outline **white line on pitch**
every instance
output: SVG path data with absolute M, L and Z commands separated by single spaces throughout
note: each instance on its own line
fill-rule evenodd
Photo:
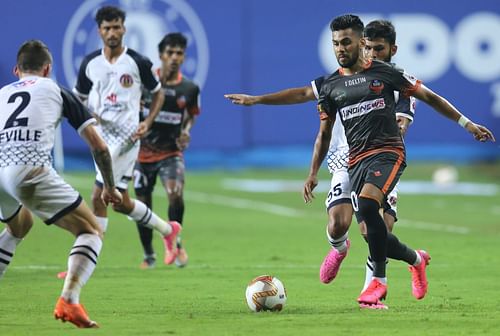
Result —
M 192 263 L 187 266 L 186 269 L 204 269 L 214 271 L 241 270 L 256 269 L 319 269 L 319 264 L 273 264 L 265 265 L 267 264 L 249 265 L 222 265 L 196 264 Z M 45 265 L 21 265 L 17 266 L 12 266 L 8 269 L 21 271 L 54 270 L 60 270 L 65 266 Z M 96 270 L 137 270 L 143 272 L 149 272 L 150 270 L 141 270 L 136 266 L 102 266 L 98 265 Z M 364 261 L 361 264 L 357 265 L 346 263 L 342 264 L 342 268 L 355 269 L 365 269 Z M 164 266 L 158 266 L 150 271 L 158 270 L 159 271 L 165 270 L 166 271 L 176 271 L 183 272 L 183 270 L 179 270 L 175 267 Z M 406 267 L 407 265 L 403 262 L 397 262 L 395 261 L 390 263 L 391 267 Z M 455 265 L 445 264 L 439 264 L 433 263 L 432 267 L 448 267 L 452 266 L 455 267 Z
M 446 232 L 460 234 L 467 234 L 471 232 L 469 228 L 450 225 L 446 225 L 442 224 L 426 222 L 417 221 L 401 219 L 394 225 L 400 227 L 417 229 L 441 232 Z
M 290 217 L 310 217 L 312 215 L 297 209 L 276 204 L 229 196 L 219 195 L 207 193 L 188 190 L 185 194 L 186 200 L 202 203 L 234 208 L 252 210 L 270 213 L 276 215 Z M 441 232 L 446 232 L 458 234 L 466 234 L 470 233 L 470 228 L 428 222 L 416 221 L 404 219 L 400 219 L 395 225 L 405 228 Z M 83 178 L 77 176 L 71 175 L 67 176 L 68 180 L 83 183 Z M 160 196 L 164 195 L 163 189 L 156 188 L 153 195 Z M 326 219 L 326 214 L 320 217 Z
M 291 217 L 304 216 L 302 211 L 292 208 L 280 205 L 246 199 L 234 197 L 210 194 L 201 192 L 191 191 L 186 192 L 186 199 L 203 203 L 207 203 L 242 209 L 254 210 L 261 211 L 283 216 Z

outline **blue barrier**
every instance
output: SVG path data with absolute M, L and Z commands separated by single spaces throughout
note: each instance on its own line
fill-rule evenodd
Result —
M 192 143 L 188 155 L 201 165 L 220 160 L 230 165 L 223 155 L 206 153 L 250 153 L 248 162 L 257 164 L 263 160 L 252 156 L 263 148 L 273 152 L 269 159 L 276 158 L 276 149 L 286 147 L 312 148 L 318 125 L 315 103 L 298 106 L 263 106 L 243 107 L 232 105 L 222 96 L 226 93 L 235 92 L 263 93 L 292 87 L 308 85 L 309 81 L 334 69 L 336 65 L 329 40 L 328 24 L 332 17 L 349 11 L 361 15 L 365 23 L 376 18 L 386 18 L 393 21 L 397 29 L 399 50 L 395 62 L 423 80 L 425 84 L 451 101 L 472 119 L 488 126 L 500 137 L 500 41 L 500 2 L 496 0 L 479 0 L 464 2 L 459 6 L 451 6 L 446 2 L 388 1 L 368 2 L 346 2 L 289 0 L 285 2 L 277 0 L 218 0 L 214 1 L 192 0 L 111 1 L 97 0 L 74 2 L 20 0 L 3 3 L 0 29 L 4 32 L 2 40 L 3 51 L 0 55 L 0 83 L 4 84 L 13 80 L 12 70 L 18 46 L 27 39 L 36 38 L 44 40 L 53 52 L 55 61 L 54 74 L 57 80 L 68 87 L 73 87 L 75 75 L 82 57 L 100 46 L 93 16 L 96 9 L 105 3 L 121 5 L 127 12 L 127 45 L 146 54 L 158 65 L 156 45 L 164 33 L 180 31 L 188 35 L 190 42 L 184 67 L 185 75 L 194 79 L 202 86 L 202 114 L 192 133 Z M 424 104 L 419 104 L 415 121 L 406 140 L 409 148 L 421 148 L 408 156 L 420 159 L 447 158 L 453 161 L 500 158 L 499 146 L 476 144 L 461 128 L 438 115 Z M 83 151 L 85 145 L 67 125 L 62 129 L 66 155 L 75 155 Z M 280 158 L 284 162 L 301 162 L 303 158 L 294 160 L 295 154 L 291 154 L 291 160 Z M 22 13 L 22 19 L 7 13 Z

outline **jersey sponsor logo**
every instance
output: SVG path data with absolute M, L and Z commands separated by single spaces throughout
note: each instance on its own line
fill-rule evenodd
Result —
M 156 116 L 155 122 L 169 124 L 173 125 L 177 125 L 181 123 L 182 119 L 182 115 L 179 113 L 164 111 L 160 111 L 160 112 L 157 117 Z
M 181 124 L 182 120 L 182 113 L 178 112 L 160 111 L 154 121 L 156 123 L 161 123 L 175 125 Z M 144 117 L 146 117 L 149 115 L 150 111 L 149 109 L 145 107 L 142 112 Z
M 384 88 L 384 84 L 382 81 L 375 79 L 370 82 L 369 89 L 377 94 L 380 94 Z
M 114 93 L 111 94 L 106 97 L 106 101 L 107 100 L 113 104 L 116 104 L 117 102 L 117 95 Z
M 126 88 L 130 88 L 132 86 L 134 81 L 133 80 L 132 76 L 128 74 L 124 74 L 120 77 L 120 81 L 119 79 L 121 85 Z
M 345 85 L 346 87 L 358 85 L 366 82 L 367 81 L 365 77 L 358 77 L 360 78 L 350 79 L 345 80 Z
M 165 96 L 170 96 L 174 97 L 176 96 L 176 92 L 175 89 L 168 88 L 164 88 L 164 92 Z
M 340 109 L 340 112 L 342 115 L 343 120 L 347 120 L 367 114 L 375 110 L 385 109 L 385 101 L 383 98 L 379 98 L 369 101 L 365 101 L 360 103 L 347 106 Z
M 158 43 L 166 33 L 181 31 L 188 39 L 187 55 L 183 65 L 183 72 L 187 77 L 191 78 L 202 88 L 206 80 L 209 67 L 209 50 L 208 41 L 203 24 L 194 10 L 185 0 L 151 0 L 141 1 L 119 0 L 88 0 L 82 2 L 71 17 L 65 31 L 62 50 L 64 75 L 68 85 L 73 86 L 76 81 L 78 71 L 83 57 L 93 51 L 101 48 L 102 44 L 94 18 L 97 9 L 104 5 L 116 5 L 126 11 L 127 15 L 125 23 L 127 31 L 124 37 L 127 46 L 150 58 L 157 67 L 160 63 L 157 48 Z
M 340 90 L 336 90 L 332 93 L 334 101 L 338 105 L 342 105 L 345 101 L 347 98 L 347 93 L 344 91 Z

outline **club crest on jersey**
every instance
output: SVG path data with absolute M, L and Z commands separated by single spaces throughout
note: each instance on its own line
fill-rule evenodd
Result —
M 120 84 L 124 87 L 126 88 L 130 88 L 133 84 L 133 78 L 131 75 L 127 74 L 123 74 L 120 78 Z
M 375 79 L 370 82 L 369 89 L 377 94 L 380 94 L 384 88 L 384 84 L 382 81 Z
M 203 24 L 197 14 L 186 0 L 88 0 L 79 2 L 79 6 L 70 17 L 64 36 L 62 54 L 64 75 L 68 86 L 73 86 L 76 81 L 78 71 L 83 58 L 90 53 L 101 48 L 102 44 L 94 18 L 96 11 L 104 5 L 111 5 L 118 6 L 127 13 L 125 23 L 128 32 L 124 35 L 124 45 L 146 56 L 155 63 L 155 68 L 160 65 L 158 57 L 157 45 L 164 35 L 171 32 L 181 32 L 188 38 L 188 43 L 183 70 L 187 77 L 192 79 L 202 88 L 206 80 L 209 68 L 209 50 L 208 41 Z M 126 87 L 127 82 L 119 81 Z
M 180 96 L 176 101 L 179 108 L 184 109 L 186 106 L 186 100 L 185 96 Z

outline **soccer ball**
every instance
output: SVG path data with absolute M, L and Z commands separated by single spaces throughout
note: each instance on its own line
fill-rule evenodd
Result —
M 249 307 L 253 312 L 266 311 L 281 311 L 286 303 L 287 297 L 286 289 L 283 284 L 278 278 L 268 275 L 263 275 L 253 279 L 248 285 L 246 289 L 246 300 Z

